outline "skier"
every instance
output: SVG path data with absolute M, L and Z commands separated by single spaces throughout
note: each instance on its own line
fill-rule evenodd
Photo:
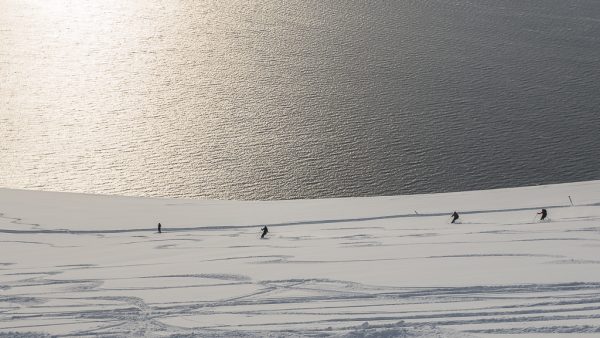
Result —
M 268 229 L 266 225 L 262 228 L 261 227 L 261 231 L 263 231 L 261 237 L 262 240 L 266 235 L 268 233 Z
M 541 212 L 537 213 L 537 214 L 541 215 L 540 220 L 541 221 L 545 219 L 546 219 L 547 215 L 547 211 L 546 209 L 542 209 Z
M 158 233 L 162 233 L 161 230 L 162 226 L 161 223 L 158 223 Z
M 451 214 L 452 219 L 451 223 L 453 224 L 459 217 L 458 213 L 455 210 L 452 215 Z

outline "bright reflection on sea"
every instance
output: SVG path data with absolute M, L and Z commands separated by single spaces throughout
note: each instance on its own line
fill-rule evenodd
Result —
M 596 1 L 471 2 L 463 1 L 334 2 L 312 1 L 134 1 L 0 0 L 0 187 L 151 196 L 257 199 L 378 195 L 475 189 L 593 179 L 600 179 L 600 158 L 593 149 L 600 149 L 600 95 L 600 9 Z

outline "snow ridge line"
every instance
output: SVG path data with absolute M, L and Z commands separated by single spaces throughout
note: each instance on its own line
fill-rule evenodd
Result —
M 359 218 L 329 219 L 306 221 L 296 221 L 265 224 L 266 223 L 247 225 L 232 225 L 210 226 L 188 227 L 178 227 L 168 228 L 169 232 L 204 231 L 247 229 L 263 226 L 276 227 L 304 225 L 327 224 L 359 222 L 367 222 L 379 220 L 403 218 L 430 217 L 446 216 L 449 212 L 438 212 L 434 213 L 422 213 L 416 214 L 412 213 L 393 215 L 376 216 Z M 135 229 L 103 230 L 78 230 L 62 229 L 30 230 L 22 230 L 0 229 L 0 233 L 15 234 L 99 234 L 146 232 L 149 231 L 149 228 L 133 228 Z M 463 215 L 509 212 L 539 210 L 542 208 L 555 209 L 573 207 L 570 205 L 547 205 L 543 206 L 516 208 L 461 211 Z M 28 225 L 37 227 L 41 224 L 23 222 L 21 218 L 11 217 L 5 216 L 5 213 L 0 213 L 0 218 L 11 219 L 10 223 L 22 225 Z M 600 206 L 599 202 L 594 203 L 582 204 L 576 206 Z

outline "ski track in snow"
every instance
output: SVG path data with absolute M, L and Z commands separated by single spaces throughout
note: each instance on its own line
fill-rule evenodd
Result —
M 156 234 L 150 229 L 58 229 L 39 223 L 28 223 L 23 215 L 0 214 L 0 228 L 3 257 L 0 263 L 0 336 L 32 337 L 52 335 L 69 336 L 209 336 L 278 337 L 283 336 L 362 337 L 480 337 L 500 335 L 523 336 L 538 334 L 585 335 L 600 332 L 600 277 L 597 254 L 600 243 L 600 203 L 592 202 L 572 207 L 555 205 L 550 209 L 552 222 L 531 222 L 533 207 L 523 208 L 489 209 L 461 213 L 462 224 L 447 224 L 449 212 L 435 212 L 271 223 L 269 241 L 258 240 L 259 225 L 245 225 L 165 228 L 165 234 Z

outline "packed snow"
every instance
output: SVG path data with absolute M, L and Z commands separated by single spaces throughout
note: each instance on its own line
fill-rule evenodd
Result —
M 0 189 L 0 336 L 229 336 L 262 337 L 268 336 L 369 337 L 493 337 L 600 336 L 600 180 L 579 183 L 455 193 L 387 197 L 281 201 L 225 201 L 139 198 Z M 541 208 L 548 209 L 548 220 L 538 221 Z M 449 223 L 453 210 L 461 214 L 456 224 Z M 265 239 L 259 239 L 263 225 L 270 229 Z M 157 223 L 162 223 L 162 233 L 157 232 Z

